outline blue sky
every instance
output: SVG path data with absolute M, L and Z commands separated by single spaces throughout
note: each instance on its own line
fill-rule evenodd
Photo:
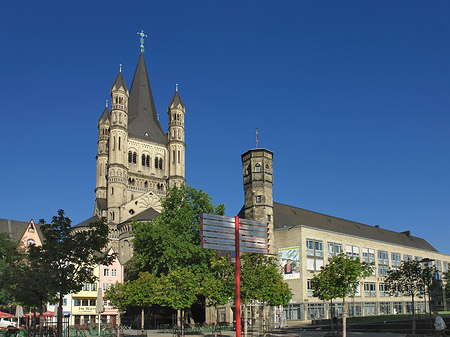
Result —
M 447 0 L 419 1 L 134 1 L 111 1 L 6 1 L 0 14 L 1 64 L 0 182 L 0 217 L 26 221 L 41 218 L 49 220 L 62 207 L 75 224 L 91 216 L 94 205 L 97 123 L 121 62 L 125 80 L 130 87 L 139 54 L 139 37 L 136 33 L 142 29 L 148 34 L 145 44 L 145 55 L 156 106 L 163 129 L 167 128 L 166 110 L 177 84 L 186 109 L 186 174 L 189 184 L 209 193 L 215 203 L 226 203 L 227 215 L 235 215 L 243 204 L 241 154 L 255 145 L 255 127 L 259 132 L 259 146 L 274 151 L 274 201 L 397 231 L 411 230 L 412 235 L 424 238 L 440 251 L 449 254 L 450 184 L 449 132 L 450 118 L 450 4 Z

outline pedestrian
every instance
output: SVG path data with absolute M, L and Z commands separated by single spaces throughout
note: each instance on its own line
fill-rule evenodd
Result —
M 434 323 L 436 331 L 436 335 L 438 336 L 442 336 L 446 337 L 447 336 L 445 332 L 446 326 L 445 322 L 441 316 L 440 317 L 438 313 L 436 310 L 433 314 L 435 318 L 435 323 Z

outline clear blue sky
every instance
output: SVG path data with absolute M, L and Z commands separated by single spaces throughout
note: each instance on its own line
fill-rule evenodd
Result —
M 255 145 L 255 128 L 259 129 L 259 145 L 274 151 L 274 201 L 397 231 L 411 230 L 412 234 L 426 239 L 441 252 L 450 253 L 450 154 L 450 2 L 446 0 L 422 1 L 146 1 L 7 1 L 3 2 L 0 17 L 1 65 L 0 182 L 0 217 L 26 221 L 41 218 L 48 220 L 62 207 L 75 224 L 91 216 L 94 205 L 97 123 L 121 62 L 125 79 L 130 88 L 139 53 L 139 37 L 136 33 L 142 29 L 148 34 L 145 55 L 156 105 L 163 128 L 167 128 L 166 110 L 177 84 L 186 108 L 186 174 L 189 184 L 208 192 L 216 203 L 225 203 L 228 215 L 235 215 L 243 204 L 241 154 Z

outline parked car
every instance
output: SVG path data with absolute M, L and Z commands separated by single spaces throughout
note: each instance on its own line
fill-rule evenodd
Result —
M 18 325 L 17 321 L 15 319 L 11 318 L 0 318 L 0 328 L 16 328 Z

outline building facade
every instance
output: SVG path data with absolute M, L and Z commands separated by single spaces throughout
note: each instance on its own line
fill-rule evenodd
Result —
M 396 232 L 384 229 L 379 226 L 371 226 L 279 203 L 273 201 L 273 153 L 265 149 L 252 149 L 242 155 L 243 179 L 245 202 L 239 216 L 245 218 L 269 223 L 270 253 L 278 256 L 280 268 L 293 293 L 291 303 L 283 309 L 285 318 L 289 320 L 310 320 L 330 317 L 329 305 L 314 297 L 310 282 L 314 274 L 320 271 L 320 267 L 327 264 L 329 259 L 342 252 L 351 257 L 359 257 L 362 261 L 375 263 L 375 270 L 373 275 L 361 281 L 360 286 L 354 298 L 347 299 L 350 316 L 389 314 L 412 312 L 411 297 L 394 297 L 389 295 L 383 283 L 389 269 L 399 267 L 402 261 L 416 259 L 420 261 L 426 258 L 432 260 L 438 271 L 437 278 L 442 278 L 442 274 L 449 270 L 450 256 L 439 252 L 424 239 L 412 236 L 410 231 Z M 423 311 L 427 308 L 426 299 L 421 298 L 416 301 L 416 310 Z M 335 304 L 337 313 L 342 312 L 342 300 L 337 300 Z M 424 263 L 424 269 L 428 266 Z

